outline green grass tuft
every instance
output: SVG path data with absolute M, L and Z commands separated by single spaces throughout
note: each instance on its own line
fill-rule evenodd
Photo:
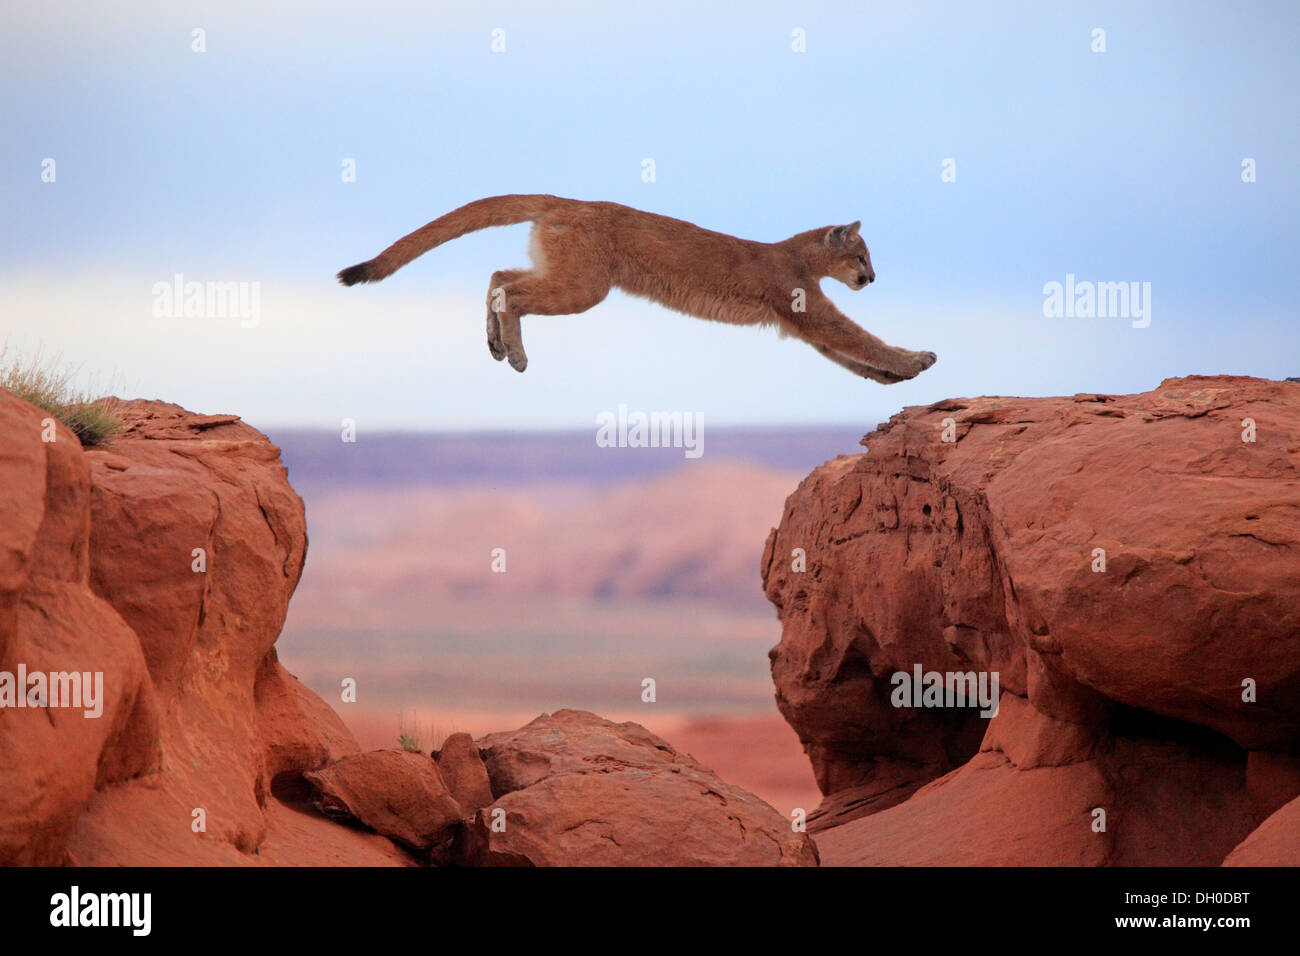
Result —
M 417 752 L 426 752 L 433 753 L 439 750 L 447 738 L 456 731 L 454 723 L 449 727 L 444 727 L 433 721 L 420 721 L 417 711 L 401 711 L 399 718 L 398 741 L 403 750 Z
M 86 448 L 105 444 L 121 431 L 123 425 L 115 399 L 95 397 L 71 384 L 79 369 L 56 362 L 43 360 L 38 352 L 26 360 L 9 358 L 6 347 L 0 345 L 0 387 L 44 410 L 75 434 Z

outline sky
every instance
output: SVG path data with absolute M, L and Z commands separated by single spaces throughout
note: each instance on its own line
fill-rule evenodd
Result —
M 237 413 L 256 426 L 380 429 L 585 428 L 616 408 L 691 412 L 707 424 L 849 424 L 868 428 L 903 407 L 965 395 L 1143 391 L 1179 374 L 1300 375 L 1300 327 L 1293 288 L 1300 258 L 1299 6 L 1292 3 L 675 3 L 140 2 L 120 5 L 55 1 L 0 11 L 0 326 L 0 345 L 66 364 L 94 389 L 176 402 L 201 413 Z M 471 199 L 517 191 L 615 201 L 754 240 L 775 241 L 810 228 L 860 220 L 879 279 L 856 293 L 828 279 L 822 286 L 844 313 L 892 345 L 937 352 L 938 364 L 911 382 L 888 386 L 862 380 L 772 330 L 703 323 L 617 292 L 583 316 L 524 318 L 525 374 L 491 360 L 484 339 L 484 298 L 492 271 L 526 265 L 527 225 L 484 231 L 435 249 L 379 285 L 341 288 L 334 273 Z M 1134 282 L 1149 294 L 1148 326 L 1120 316 L 1045 315 L 1045 286 L 1075 282 Z M 236 282 L 257 295 L 257 317 L 161 315 L 159 288 L 179 276 L 202 283 Z

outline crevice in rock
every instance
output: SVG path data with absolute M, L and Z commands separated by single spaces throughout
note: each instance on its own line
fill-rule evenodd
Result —
M 1114 707 L 1109 720 L 1108 728 L 1112 736 L 1124 739 L 1166 742 L 1180 744 L 1197 753 L 1227 761 L 1238 762 L 1245 768 L 1247 752 L 1226 735 L 1205 726 L 1157 714 L 1148 710 L 1121 704 Z

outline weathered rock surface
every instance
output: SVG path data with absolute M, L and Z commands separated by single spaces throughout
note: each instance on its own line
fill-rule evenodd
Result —
M 416 752 L 388 750 L 348 755 L 317 771 L 304 774 L 316 791 L 315 803 L 328 816 L 341 815 L 355 819 L 377 832 L 414 851 L 438 857 L 451 847 L 465 813 L 444 785 L 436 765 L 428 755 Z
M 1300 742 L 1300 385 L 1227 376 L 1172 379 L 1141 395 L 956 399 L 901 412 L 864 439 L 867 452 L 827 462 L 790 496 L 762 557 L 765 591 L 781 613 L 784 637 L 770 655 L 778 705 L 803 742 L 826 800 L 813 822 L 827 863 L 1052 862 L 1051 845 L 1063 846 L 1056 863 L 1216 863 L 1268 811 L 1299 793 L 1294 758 Z M 926 672 L 996 672 L 1013 710 L 989 722 L 965 708 L 895 708 L 890 676 L 919 664 Z M 1104 840 L 1088 826 L 1096 807 L 1109 813 Z
M 721 865 L 760 866 L 817 865 L 816 849 L 806 834 L 793 832 L 791 822 L 753 795 L 728 784 L 636 723 L 616 724 L 583 711 L 564 710 L 538 718 L 515 732 L 488 735 L 478 741 L 497 800 L 476 813 L 467 831 L 459 860 L 466 865 Z
M 1288 803 L 1271 815 L 1224 859 L 1224 866 L 1300 866 L 1300 797 Z
M 157 401 L 123 403 L 124 431 L 109 447 L 84 452 L 74 435 L 57 425 L 53 441 L 43 441 L 45 413 L 0 390 L 0 613 L 0 671 L 101 671 L 104 685 L 103 714 L 93 719 L 73 708 L 0 708 L 0 863 L 257 863 L 270 818 L 297 823 L 278 811 L 271 785 L 278 774 L 299 775 L 358 748 L 335 714 L 280 667 L 273 650 L 307 548 L 303 505 L 288 483 L 275 446 L 234 416 L 199 416 Z M 399 852 L 377 851 L 372 837 L 342 828 L 327 859 L 354 851 L 358 862 L 408 862 Z M 311 863 L 310 850 L 281 856 Z
M 1251 831 L 1255 817 L 1244 784 L 1244 759 L 1227 741 L 1215 742 L 1212 733 L 1191 741 L 1156 735 L 1181 731 L 1177 722 L 1153 721 L 1138 738 L 1122 725 L 1100 733 L 1046 716 L 1022 698 L 1005 693 L 998 715 L 990 720 L 980 751 L 961 767 L 926 785 L 906 800 L 890 808 L 816 833 L 824 865 L 1021 865 L 1044 866 L 1143 865 L 1216 865 Z
M 7 392 L 0 392 L 0 654 L 0 679 L 19 670 L 103 673 L 98 717 L 66 707 L 0 707 L 0 864 L 149 865 L 410 865 L 421 862 L 566 864 L 643 863 L 782 865 L 816 862 L 814 844 L 765 803 L 720 779 L 640 727 L 567 711 L 487 740 L 493 758 L 486 763 L 469 735 L 452 735 L 436 756 L 396 751 L 361 752 L 336 713 L 280 666 L 274 647 L 305 560 L 306 532 L 303 504 L 290 487 L 276 447 L 234 416 L 201 416 L 158 402 L 124 402 L 122 435 L 105 448 L 85 451 L 74 436 Z M 509 826 L 501 834 L 482 822 L 498 808 Z
M 0 863 L 36 865 L 59 862 L 77 820 L 95 789 L 147 772 L 157 765 L 159 728 L 156 705 L 138 639 L 115 609 L 95 596 L 89 584 L 89 469 L 76 437 L 35 408 L 0 389 L 0 543 L 0 671 L 10 683 L 9 694 L 26 697 L 29 687 L 16 685 L 18 672 L 78 674 L 93 694 L 95 672 L 103 673 L 99 716 L 88 716 L 81 706 L 16 706 L 17 697 L 6 700 L 0 715 Z M 43 441 L 51 427 L 54 441 Z
M 494 798 L 487 770 L 480 753 L 471 736 L 466 733 L 453 733 L 446 739 L 436 756 L 438 770 L 444 784 L 467 816 L 492 803 Z

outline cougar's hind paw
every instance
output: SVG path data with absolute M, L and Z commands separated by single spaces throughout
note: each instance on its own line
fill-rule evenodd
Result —
M 497 361 L 501 361 L 506 358 L 507 351 L 502 338 L 499 319 L 496 313 L 489 308 L 487 316 L 487 343 L 490 354 Z

